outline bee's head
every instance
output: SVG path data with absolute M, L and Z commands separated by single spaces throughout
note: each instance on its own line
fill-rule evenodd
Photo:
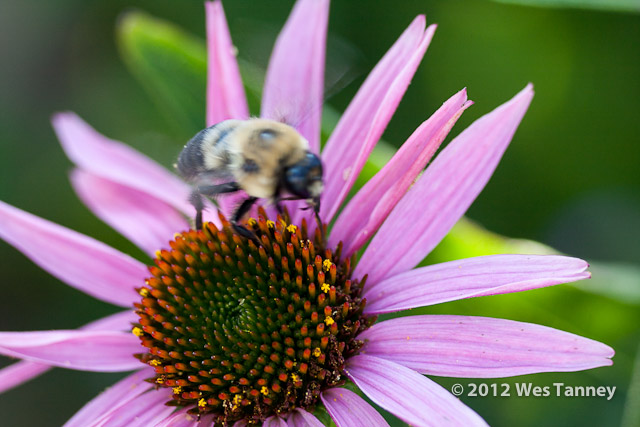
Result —
M 284 185 L 287 191 L 294 195 L 303 199 L 318 199 L 324 188 L 322 179 L 323 173 L 323 169 L 321 161 L 319 157 L 313 153 L 307 151 L 305 155 L 301 160 L 286 168 L 284 172 Z

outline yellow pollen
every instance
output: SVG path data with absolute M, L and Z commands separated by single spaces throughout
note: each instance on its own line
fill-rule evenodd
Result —
M 150 365 L 155 367 L 161 365 L 161 362 L 159 360 L 155 359 L 154 359 L 149 362 Z
M 253 218 L 249 218 L 247 222 L 248 225 L 252 227 L 256 225 L 257 223 L 257 221 Z
M 144 297 L 147 297 L 149 294 L 149 290 L 146 288 L 141 288 L 139 292 L 140 295 Z
M 331 326 L 335 322 L 332 318 L 331 316 L 327 316 L 324 320 L 324 321 L 327 326 Z
M 135 336 L 140 337 L 144 334 L 142 329 L 138 327 L 134 327 L 132 330 L 132 332 Z
M 161 377 L 156 378 L 155 382 L 158 384 L 163 384 L 166 380 L 167 379 L 163 376 L 159 376 Z
M 201 398 L 198 402 L 198 406 L 201 407 L 201 408 L 206 406 L 206 400 L 203 398 Z
M 290 224 L 291 225 L 287 226 L 287 231 L 288 231 L 293 234 L 297 232 L 297 226 Z
M 324 283 L 323 285 L 322 283 L 321 290 L 325 293 L 327 293 L 331 288 L 331 287 L 328 283 Z
M 265 396 L 269 394 L 268 388 L 265 386 L 263 386 L 260 391 L 264 396 L 265 394 Z
M 161 256 L 161 252 L 160 250 L 156 250 L 155 253 L 154 252 L 156 258 L 160 258 Z
M 317 358 L 318 357 L 322 354 L 321 350 L 319 350 L 321 349 L 316 347 L 313 351 L 313 356 Z
M 181 394 L 182 392 L 182 387 L 180 386 L 175 386 L 177 387 L 173 387 L 173 393 L 176 394 Z
M 275 222 L 271 220 L 267 220 L 266 224 L 268 228 L 274 228 L 275 226 Z
M 234 405 L 239 405 L 242 400 L 242 396 L 238 394 L 233 397 L 233 401 Z
M 333 264 L 330 259 L 325 259 L 323 262 L 323 267 L 325 271 L 329 271 L 331 267 Z

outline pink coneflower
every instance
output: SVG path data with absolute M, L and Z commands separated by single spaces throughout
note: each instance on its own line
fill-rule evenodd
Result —
M 542 326 L 492 318 L 430 315 L 408 316 L 375 323 L 377 315 L 466 298 L 521 291 L 589 278 L 586 261 L 562 256 L 502 255 L 481 257 L 416 268 L 469 207 L 489 179 L 534 96 L 530 84 L 509 101 L 478 120 L 456 137 L 418 177 L 459 116 L 470 104 L 464 90 L 457 93 L 416 130 L 386 166 L 355 195 L 334 219 L 368 156 L 389 121 L 428 46 L 435 29 L 418 16 L 367 78 L 322 151 L 326 184 L 320 217 L 332 227 L 325 237 L 295 202 L 288 205 L 292 216 L 277 219 L 261 210 L 259 216 L 246 221 L 262 244 L 236 236 L 212 208 L 203 231 L 187 230 L 194 210 L 187 202 L 189 188 L 172 174 L 133 149 L 103 137 L 72 113 L 56 114 L 53 123 L 65 151 L 77 167 L 71 181 L 82 200 L 99 216 L 154 258 L 152 268 L 85 236 L 0 202 L 0 235 L 51 274 L 88 294 L 128 309 L 75 330 L 0 333 L 0 353 L 24 360 L 0 371 L 0 389 L 6 390 L 55 366 L 88 371 L 137 371 L 89 402 L 66 425 L 156 425 L 187 426 L 219 424 L 281 426 L 324 425 L 311 412 L 322 405 L 338 427 L 387 425 L 377 410 L 343 384 L 349 380 L 374 402 L 412 425 L 485 425 L 484 420 L 424 374 L 457 377 L 502 377 L 539 372 L 583 370 L 611 364 L 613 350 L 604 344 Z M 320 105 L 329 0 L 299 0 L 276 44 L 267 75 L 261 116 L 276 117 L 283 111 L 295 112 L 294 105 Z M 248 118 L 248 109 L 220 1 L 206 3 L 209 52 L 208 125 L 230 118 Z M 318 109 L 300 116 L 297 126 L 316 152 L 320 151 Z M 368 246 L 357 260 L 356 254 L 367 242 Z M 223 212 L 233 202 L 222 200 Z

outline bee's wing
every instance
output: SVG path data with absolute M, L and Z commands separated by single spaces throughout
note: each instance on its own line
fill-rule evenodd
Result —
M 190 177 L 189 181 L 194 187 L 201 186 L 206 186 L 223 183 L 234 182 L 235 180 L 234 176 L 226 169 L 215 169 L 211 170 L 204 171 Z
M 285 123 L 300 131 L 306 121 L 322 110 L 325 101 L 346 87 L 365 72 L 368 67 L 365 55 L 354 45 L 349 41 L 330 32 L 327 36 L 327 43 L 326 65 L 324 71 L 324 95 L 322 99 L 312 100 L 305 96 L 291 97 L 289 92 L 283 88 L 270 88 L 270 96 L 273 100 L 268 111 L 261 111 L 261 116 Z M 260 82 L 264 82 L 272 48 L 271 43 L 278 35 L 280 27 L 268 25 L 262 22 L 247 19 L 237 22 L 241 29 L 246 27 L 246 31 L 239 30 L 234 42 L 247 60 L 240 59 L 241 64 L 251 79 Z

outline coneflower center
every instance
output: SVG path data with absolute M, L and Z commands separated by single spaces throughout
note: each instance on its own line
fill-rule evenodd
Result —
M 249 219 L 247 226 L 256 236 L 260 244 L 235 234 L 226 219 L 220 229 L 208 222 L 201 231 L 191 230 L 175 236 L 168 250 L 159 251 L 146 286 L 138 289 L 143 301 L 135 307 L 140 318 L 133 331 L 149 351 L 136 355 L 141 361 L 155 368 L 156 376 L 150 380 L 159 386 L 173 388 L 173 399 L 167 404 L 190 407 L 193 414 L 212 414 L 217 424 L 228 424 L 240 420 L 257 423 L 272 415 L 286 413 L 296 408 L 313 409 L 322 391 L 345 382 L 343 374 L 345 359 L 363 345 L 355 337 L 376 320 L 363 315 L 364 302 L 361 298 L 362 283 L 350 279 L 351 259 L 340 260 L 340 245 L 333 251 L 327 248 L 319 229 L 309 238 L 304 220 L 299 228 L 281 219 L 270 221 L 261 209 L 259 219 Z

